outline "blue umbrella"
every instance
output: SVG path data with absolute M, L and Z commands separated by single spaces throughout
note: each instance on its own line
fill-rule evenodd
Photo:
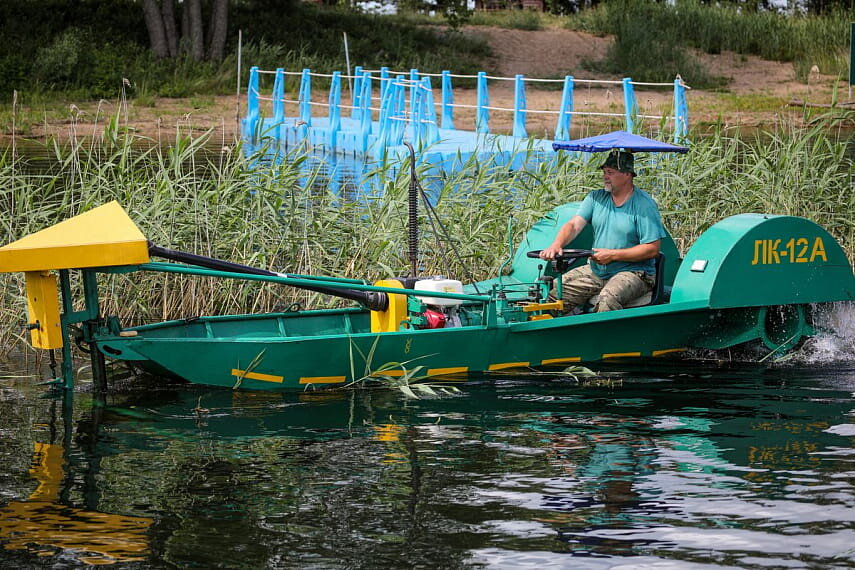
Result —
M 569 141 L 561 141 L 553 142 L 553 149 L 587 152 L 602 152 L 614 149 L 620 149 L 628 151 L 659 152 L 669 152 L 684 153 L 688 152 L 688 148 L 658 141 L 623 131 L 616 131 L 610 133 Z

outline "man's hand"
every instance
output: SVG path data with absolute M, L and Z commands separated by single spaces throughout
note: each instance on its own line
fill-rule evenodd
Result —
M 656 241 L 644 244 L 640 244 L 629 248 L 621 249 L 593 248 L 594 253 L 590 258 L 595 262 L 599 264 L 604 265 L 617 261 L 633 262 L 642 261 L 656 257 L 660 250 L 660 239 Z
M 556 246 L 554 244 L 541 251 L 539 257 L 545 260 L 553 260 L 562 253 L 563 249 L 562 247 Z
M 594 253 L 591 257 L 592 260 L 597 263 L 602 265 L 606 265 L 612 262 L 619 260 L 619 252 L 622 250 L 601 248 L 593 248 Z

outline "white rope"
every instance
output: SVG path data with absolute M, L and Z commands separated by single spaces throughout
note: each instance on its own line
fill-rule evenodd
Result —
M 624 83 L 618 80 L 600 80 L 578 79 L 574 78 L 574 83 L 600 84 L 608 84 L 621 85 Z
M 428 76 L 433 77 L 440 77 L 443 75 L 441 73 L 437 73 L 417 72 L 417 75 L 420 77 Z M 385 70 L 390 75 L 409 75 L 411 71 L 405 71 Z M 378 73 L 378 74 L 383 72 L 383 70 L 378 69 L 376 70 L 363 70 L 363 72 L 371 74 Z
M 392 120 L 405 122 L 410 123 L 414 122 L 410 116 L 400 117 L 402 116 L 392 116 L 388 119 Z M 430 124 L 437 125 L 438 122 L 425 119 L 423 119 L 417 122 L 424 124 Z
M 382 110 L 383 109 L 372 107 L 353 106 L 349 105 L 341 104 L 337 106 L 344 109 L 372 110 L 371 111 L 381 112 Z
M 400 71 L 388 70 L 389 77 L 374 76 L 375 73 L 381 73 L 381 70 L 363 70 L 363 75 L 339 75 L 346 79 L 364 78 L 366 74 L 376 80 L 387 81 L 398 79 L 392 75 L 404 75 L 409 76 L 410 71 Z M 577 83 L 623 85 L 623 80 L 605 80 L 581 79 L 574 77 L 572 82 Z M 527 82 L 558 83 L 563 83 L 566 79 L 532 78 L 525 77 L 521 78 Z M 646 86 L 659 86 L 666 87 L 673 86 L 673 83 L 640 82 L 630 81 L 631 85 Z M 497 76 L 483 76 L 490 80 L 513 81 L 516 77 Z M 451 74 L 446 74 L 450 77 L 454 78 L 477 79 L 479 75 Z M 434 73 L 418 72 L 418 77 L 443 77 L 443 73 Z M 309 72 L 309 76 L 324 77 L 333 77 L 333 75 L 313 72 Z M 295 72 L 283 71 L 283 75 L 302 76 L 303 72 Z M 276 74 L 278 71 L 256 70 L 260 74 Z M 681 81 L 681 86 L 687 89 L 692 88 Z M 404 81 L 413 81 L 408 78 Z
M 642 82 L 630 81 L 630 84 L 634 85 L 647 86 L 662 86 L 673 87 L 673 83 L 658 83 Z
M 562 114 L 584 116 L 624 117 L 626 113 L 612 113 L 577 111 L 564 111 Z M 457 108 L 484 109 L 494 111 L 514 112 L 516 109 L 486 106 L 482 107 L 476 105 L 456 104 L 450 104 L 446 106 Z M 350 109 L 369 110 L 377 112 L 382 112 L 382 108 L 354 106 L 342 104 L 338 104 L 337 107 L 344 109 Z M 559 115 L 563 112 L 554 110 L 545 110 L 523 109 L 522 112 L 532 114 L 546 114 Z M 647 115 L 637 114 L 633 116 L 640 119 L 655 119 L 672 118 L 668 115 Z M 308 101 L 309 105 L 324 107 L 331 107 L 328 103 Z M 282 99 L 278 100 L 285 103 L 303 104 L 301 100 Z M 274 98 L 266 97 L 258 95 L 258 99 L 261 100 L 275 102 Z M 404 120 L 392 116 L 391 120 Z M 427 123 L 436 124 L 432 120 Z
M 524 82 L 530 82 L 553 83 L 563 83 L 566 81 L 563 79 L 547 79 L 529 78 L 523 77 Z
M 561 114 L 560 111 L 550 110 L 536 110 L 522 109 L 522 112 L 526 113 L 537 114 Z
M 456 78 L 460 78 L 475 79 L 479 76 L 475 75 L 470 75 L 452 74 L 448 74 L 449 77 Z
M 371 74 L 380 72 L 380 70 L 365 70 L 363 75 L 339 75 L 346 79 L 377 79 L 381 81 L 392 81 L 392 85 L 405 88 L 416 87 L 424 91 L 433 91 L 419 81 L 408 78 L 409 72 L 389 71 L 388 77 L 377 77 Z M 579 111 L 569 111 L 522 109 L 522 113 L 559 115 L 563 114 L 584 116 L 625 117 L 626 113 L 614 113 Z M 515 112 L 517 109 L 465 104 L 435 103 L 434 107 L 446 108 L 481 109 L 505 112 Z M 617 85 L 623 85 L 624 81 L 614 80 L 594 80 L 573 78 L 573 83 Z M 671 87 L 674 83 L 658 83 L 629 81 L 631 85 L 658 87 Z M 522 77 L 523 82 L 563 83 L 566 79 L 543 79 Z M 382 112 L 380 108 L 339 104 L 335 106 L 342 109 L 355 109 Z M 257 88 L 250 91 L 258 100 L 276 102 L 275 98 L 262 96 Z M 642 115 L 638 114 L 634 117 L 641 119 L 672 119 L 666 115 Z M 451 77 L 471 79 L 478 78 L 478 75 L 445 74 Z M 513 77 L 483 76 L 488 79 L 509 81 L 517 79 Z M 287 99 L 280 99 L 279 102 L 303 105 L 304 101 Z M 430 73 L 418 73 L 419 77 L 442 77 L 444 74 Z M 331 107 L 328 103 L 310 101 L 306 104 L 322 107 Z M 309 76 L 330 77 L 334 75 L 309 72 Z M 410 118 L 390 117 L 391 120 L 411 122 Z M 258 73 L 269 74 L 276 74 L 280 71 L 257 70 Z M 375 97 L 372 92 L 368 101 L 382 101 L 382 97 Z M 303 76 L 302 72 L 281 72 L 286 75 Z M 686 89 L 692 89 L 681 80 L 680 85 Z M 434 121 L 424 120 L 420 122 L 430 124 L 438 124 Z

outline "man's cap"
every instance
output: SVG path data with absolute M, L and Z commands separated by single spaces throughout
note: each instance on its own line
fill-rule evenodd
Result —
M 600 167 L 600 169 L 608 167 L 612 168 L 620 172 L 635 174 L 634 165 L 634 157 L 632 153 L 625 151 L 612 150 L 609 154 L 604 162 Z

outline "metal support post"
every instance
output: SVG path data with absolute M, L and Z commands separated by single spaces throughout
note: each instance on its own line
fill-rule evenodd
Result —
M 442 120 L 441 127 L 444 129 L 454 129 L 453 114 L 453 109 L 454 97 L 452 85 L 452 80 L 450 72 L 446 70 L 442 72 Z
M 527 138 L 526 125 L 526 100 L 524 76 L 518 73 L 515 77 L 514 117 L 513 136 L 520 138 Z
M 486 72 L 480 71 L 477 77 L 477 100 L 476 123 L 476 132 L 481 133 L 489 133 L 489 111 L 487 108 L 489 105 L 489 96 L 487 86 L 487 81 Z
M 574 80 L 573 76 L 565 76 L 564 84 L 559 112 L 558 122 L 556 127 L 555 136 L 555 140 L 571 140 L 571 134 L 572 114 L 574 106 Z
M 635 131 L 635 120 L 638 114 L 638 109 L 631 78 L 624 78 L 623 83 L 625 110 L 625 131 L 632 133 Z

